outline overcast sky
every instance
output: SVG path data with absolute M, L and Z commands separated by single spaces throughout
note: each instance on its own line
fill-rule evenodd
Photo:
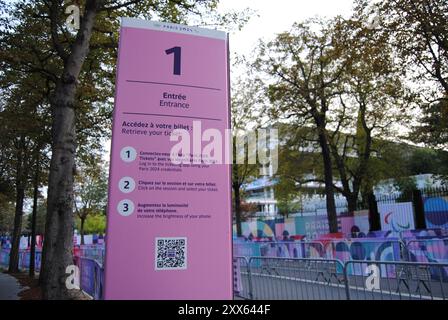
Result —
M 293 23 L 299 21 L 318 16 L 325 17 L 333 17 L 339 15 L 346 17 L 350 16 L 353 4 L 353 0 L 220 0 L 219 11 L 232 10 L 242 10 L 246 7 L 256 11 L 258 15 L 251 18 L 247 25 L 240 31 L 236 31 L 230 35 L 230 48 L 232 53 L 247 55 L 253 50 L 259 38 L 272 39 L 278 33 L 289 30 Z

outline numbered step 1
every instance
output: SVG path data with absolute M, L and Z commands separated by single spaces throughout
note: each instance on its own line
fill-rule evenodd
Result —
M 133 191 L 134 191 L 136 185 L 134 179 L 130 177 L 124 177 L 120 179 L 118 186 L 119 186 L 119 190 L 124 193 L 130 193 Z
M 137 152 L 133 147 L 127 146 L 123 148 L 122 148 L 120 152 L 120 157 L 123 161 L 128 163 L 132 162 L 136 159 L 137 155 Z
M 126 200 L 122 200 L 118 203 L 117 210 L 119 214 L 126 217 L 131 215 L 134 211 L 134 204 L 131 200 L 125 199 Z

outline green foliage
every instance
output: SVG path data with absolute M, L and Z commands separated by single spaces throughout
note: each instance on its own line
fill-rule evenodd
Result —
M 42 200 L 38 202 L 37 210 L 36 223 L 36 234 L 39 235 L 43 235 L 45 232 L 45 224 L 46 216 L 47 204 L 46 200 Z M 32 219 L 32 213 L 31 213 L 27 215 L 27 230 L 31 231 Z
M 423 105 L 423 117 L 420 124 L 416 128 L 411 136 L 414 140 L 423 142 L 433 147 L 446 148 L 448 147 L 448 98 L 446 97 L 435 103 L 430 103 Z
M 310 128 L 302 127 L 298 127 L 293 124 L 289 125 L 285 124 L 279 124 L 279 137 L 282 142 L 279 151 L 279 167 L 277 173 L 279 180 L 276 191 L 276 195 L 280 197 L 284 194 L 286 195 L 290 194 L 292 195 L 306 192 L 306 189 L 301 189 L 302 185 L 311 182 L 323 182 L 323 169 L 322 158 L 317 150 L 319 146 L 313 139 L 313 132 Z
M 277 203 L 278 209 L 279 214 L 288 217 L 290 214 L 299 212 L 302 208 L 302 207 L 299 202 L 298 202 L 294 199 L 286 200 L 282 198 L 283 199 L 279 199 Z
M 381 26 L 384 32 L 389 34 L 392 42 L 400 54 L 401 62 L 408 71 L 409 75 L 414 77 L 414 80 L 424 87 L 424 82 L 433 81 L 437 87 L 429 90 L 436 96 L 448 96 L 448 2 L 445 0 L 387 0 L 378 5 L 380 16 Z
M 254 215 L 258 210 L 258 205 L 254 203 L 250 203 L 245 201 L 244 198 L 245 198 L 244 194 L 243 194 L 240 200 L 240 221 L 242 222 L 246 221 Z M 235 218 L 236 218 L 235 199 L 232 199 L 232 210 L 235 214 Z
M 437 152 L 435 150 L 427 149 L 416 149 L 412 154 L 409 160 L 408 166 L 411 174 L 414 175 L 430 173 L 436 173 L 438 170 Z
M 294 120 L 297 125 L 317 126 L 317 118 L 324 117 L 328 110 L 331 100 L 335 99 L 334 91 L 338 89 L 340 73 L 345 63 L 339 51 L 331 44 L 333 21 L 312 19 L 304 22 L 294 24 L 291 30 L 280 34 L 272 41 L 266 43 L 260 42 L 258 50 L 258 56 L 254 64 L 255 68 L 272 78 L 268 85 L 267 93 L 273 107 L 268 111 L 273 119 L 287 119 Z
M 250 80 L 249 78 L 238 78 L 232 85 L 231 112 L 231 124 L 233 132 L 233 159 L 235 174 L 236 182 L 240 186 L 250 179 L 258 176 L 259 165 L 255 164 L 249 163 L 248 159 L 256 156 L 257 150 L 248 149 L 249 139 L 249 134 L 256 134 L 256 130 L 264 127 L 263 117 L 264 107 L 264 100 L 263 89 L 258 82 Z M 244 158 L 243 164 L 238 162 L 239 158 Z M 244 142 L 244 146 L 240 144 Z
M 379 26 L 375 31 L 388 37 L 397 53 L 397 63 L 406 73 L 410 81 L 412 81 L 414 90 L 419 99 L 418 103 L 421 110 L 421 117 L 417 121 L 410 140 L 416 142 L 422 142 L 432 147 L 444 148 L 448 147 L 448 111 L 447 107 L 448 85 L 448 2 L 444 0 L 386 0 L 374 5 L 374 1 L 366 0 L 358 0 L 356 9 L 359 15 L 366 20 L 371 20 L 376 14 Z
M 85 219 L 90 215 L 105 214 L 105 210 L 107 203 L 107 173 L 105 164 L 98 157 L 96 159 L 86 164 L 81 163 L 79 167 L 78 173 L 75 179 L 75 214 L 81 219 Z
M 0 194 L 0 235 L 3 234 L 9 234 L 12 232 L 14 224 L 14 203 L 8 199 L 9 198 L 4 195 Z
M 255 67 L 260 71 L 270 76 L 267 93 L 272 105 L 269 112 L 273 118 L 287 122 L 289 132 L 285 135 L 286 147 L 281 153 L 279 174 L 286 184 L 309 182 L 324 183 L 344 195 L 352 208 L 356 205 L 360 193 L 367 194 L 379 180 L 398 173 L 382 156 L 389 157 L 386 140 L 399 140 L 401 128 L 409 122 L 412 103 L 416 97 L 404 86 L 405 76 L 401 66 L 396 63 L 394 47 L 390 45 L 388 34 L 377 32 L 365 25 L 362 15 L 358 12 L 349 19 L 336 18 L 332 20 L 321 20 L 313 19 L 294 24 L 291 30 L 278 35 L 272 42 L 261 43 Z M 331 159 L 326 154 L 325 147 L 331 149 Z M 317 159 L 315 150 L 320 150 L 322 157 Z M 327 198 L 333 196 L 326 190 Z M 309 148 L 312 152 L 303 152 Z
M 301 195 L 294 181 L 290 179 L 280 179 L 278 183 L 275 185 L 274 190 L 276 196 L 277 202 L 277 206 L 280 214 L 288 217 L 288 215 L 292 213 L 297 212 L 301 209 L 301 207 L 297 200 Z
M 401 193 L 401 197 L 397 200 L 407 200 L 411 199 L 411 197 L 412 191 L 417 189 L 417 185 L 416 180 L 414 177 L 401 177 L 403 178 L 399 178 L 394 181 L 394 185 Z
M 95 150 L 102 150 L 102 138 L 106 138 L 110 135 L 115 79 L 115 66 L 117 53 L 120 17 L 130 16 L 148 19 L 181 23 L 194 20 L 198 23 L 215 24 L 219 25 L 222 18 L 226 23 L 243 25 L 248 19 L 248 15 L 243 13 L 239 16 L 235 11 L 225 16 L 214 13 L 218 0 L 188 0 L 176 1 L 154 0 L 141 0 L 139 1 L 99 1 L 101 7 L 96 19 L 90 42 L 90 49 L 82 68 L 77 84 L 75 104 L 77 136 L 77 153 L 80 158 L 88 157 Z M 67 16 L 64 12 L 66 5 L 62 0 L 45 1 L 39 0 L 19 0 L 11 4 L 2 6 L 2 13 L 0 17 L 3 27 L 0 31 L 0 82 L 2 89 L 0 94 L 4 100 L 5 95 L 12 96 L 14 91 L 21 90 L 17 95 L 35 101 L 29 105 L 35 106 L 37 102 L 43 106 L 42 113 L 47 122 L 51 119 L 50 98 L 61 76 L 66 60 L 77 35 L 64 24 Z M 82 12 L 86 6 L 86 0 L 77 1 Z M 13 112 L 17 112 L 19 105 L 15 99 Z M 35 121 L 21 121 L 23 124 L 34 125 Z M 44 133 L 52 133 L 48 128 L 38 131 Z
M 106 231 L 106 216 L 102 214 L 92 214 L 87 217 L 84 226 L 84 234 L 104 234 Z M 75 221 L 76 221 L 76 227 L 79 231 L 80 230 L 81 226 L 81 221 L 78 217 Z

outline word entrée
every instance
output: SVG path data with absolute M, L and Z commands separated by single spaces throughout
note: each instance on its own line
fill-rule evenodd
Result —
M 187 101 L 187 96 L 183 94 L 176 94 L 164 92 L 163 95 L 163 99 L 160 100 L 159 105 L 161 107 L 181 108 L 185 109 L 189 109 L 190 107 L 189 103 L 185 102 Z

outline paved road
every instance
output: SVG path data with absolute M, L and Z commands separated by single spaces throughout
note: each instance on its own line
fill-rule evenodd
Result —
M 252 286 L 253 298 L 259 300 L 283 299 L 302 300 L 345 300 L 347 296 L 345 286 L 342 281 L 341 275 L 335 275 L 329 280 L 328 275 L 316 277 L 316 273 L 301 272 L 301 274 L 286 272 L 277 269 L 276 272 L 266 272 L 260 268 L 252 271 Z M 408 289 L 404 283 L 400 283 L 400 291 L 397 291 L 398 283 L 396 279 L 381 279 L 380 286 L 380 290 L 368 291 L 365 286 L 365 277 L 350 276 L 349 281 L 349 288 L 350 298 L 354 300 L 408 300 L 447 299 L 448 287 L 448 282 L 427 282 L 430 293 L 421 282 L 420 287 L 417 291 L 418 281 L 407 281 Z M 242 296 L 247 297 L 249 285 L 247 274 L 244 269 L 242 276 L 242 285 L 243 289 Z
M 10 275 L 2 272 L 0 272 L 0 300 L 19 300 L 18 293 L 23 290 L 23 288 L 20 284 L 17 279 Z

